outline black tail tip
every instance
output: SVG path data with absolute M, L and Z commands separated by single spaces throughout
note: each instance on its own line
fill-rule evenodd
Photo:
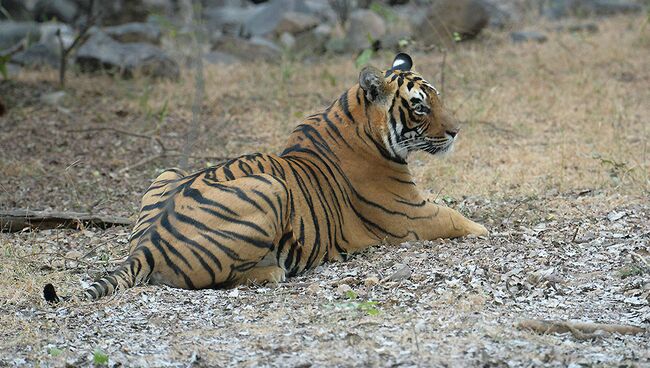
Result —
M 56 293 L 56 291 L 54 287 L 51 283 L 49 283 L 44 287 L 43 291 L 44 299 L 49 303 L 56 303 L 60 302 L 60 300 Z

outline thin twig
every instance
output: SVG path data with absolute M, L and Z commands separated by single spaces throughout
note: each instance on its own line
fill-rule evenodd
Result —
M 444 98 L 445 82 L 445 70 L 446 66 L 447 50 L 445 47 L 443 50 L 443 55 L 441 63 L 441 68 L 440 89 L 440 93 Z
M 57 29 L 56 34 L 59 42 L 60 52 L 59 75 L 59 82 L 62 89 L 65 85 L 65 75 L 67 67 L 67 57 L 74 48 L 84 43 L 87 39 L 87 34 L 91 27 L 95 24 L 101 13 L 99 10 L 97 14 L 93 14 L 94 4 L 94 0 L 90 0 L 89 7 L 89 14 L 88 19 L 75 38 L 70 46 L 66 48 L 63 42 L 60 28 Z
M 91 127 L 93 128 L 80 129 L 76 129 L 66 130 L 66 132 L 75 133 L 80 133 L 96 131 L 109 131 L 138 138 L 153 140 L 159 145 L 163 152 L 169 151 L 158 136 L 152 136 L 144 134 L 131 132 L 117 128 L 107 127 Z
M 575 229 L 574 233 L 571 240 L 572 243 L 575 242 L 580 228 L 580 225 L 577 225 Z

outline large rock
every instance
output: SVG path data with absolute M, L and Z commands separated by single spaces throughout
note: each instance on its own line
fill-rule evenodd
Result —
M 250 39 L 244 39 L 231 36 L 222 36 L 213 41 L 213 50 L 229 54 L 244 60 L 254 60 L 277 61 L 281 55 L 281 49 L 272 42 L 260 37 L 254 37 Z
M 244 34 L 254 36 L 263 36 L 271 34 L 279 35 L 284 32 L 281 30 L 276 30 L 283 20 L 287 18 L 286 13 L 292 12 L 310 16 L 323 21 L 334 20 L 336 16 L 327 1 L 301 0 L 273 0 L 255 7 L 255 12 L 250 18 L 246 20 L 244 27 Z M 308 20 L 307 23 L 311 24 L 314 20 Z
M 302 33 L 296 36 L 296 42 L 295 49 L 298 50 L 306 55 L 321 54 L 326 51 L 326 45 L 332 34 L 332 27 L 327 24 L 320 24 L 315 28 L 307 32 Z
M 245 34 L 253 36 L 261 36 L 272 33 L 279 23 L 284 13 L 292 9 L 291 1 L 279 0 L 274 0 L 256 7 L 256 11 L 245 23 Z
M 41 36 L 39 42 L 43 44 L 53 51 L 58 52 L 60 48 L 60 42 L 62 42 L 65 48 L 70 47 L 77 35 L 75 31 L 69 26 L 62 23 L 50 22 L 41 24 L 40 28 Z
M 642 11 L 642 6 L 636 3 L 623 1 L 611 0 L 550 0 L 550 3 L 543 14 L 552 19 L 558 19 L 569 16 L 604 15 L 612 15 L 619 14 L 636 13 Z
M 155 44 L 159 44 L 162 33 L 160 27 L 154 24 L 148 23 L 139 23 L 136 22 L 132 23 L 128 23 L 104 28 L 104 31 L 112 38 L 120 42 L 132 43 L 133 42 L 142 42 Z
M 79 14 L 79 9 L 76 3 L 71 0 L 38 0 L 34 7 L 34 11 L 35 19 L 39 21 L 47 21 L 56 19 L 65 23 L 70 23 L 74 21 Z
M 478 0 L 437 0 L 429 7 L 426 18 L 421 21 L 414 33 L 414 37 L 420 40 L 426 44 L 446 45 L 455 42 L 473 38 L 478 35 L 481 31 L 489 22 L 489 16 L 482 2 Z
M 0 50 L 4 50 L 9 48 L 26 39 L 30 42 L 34 42 L 39 40 L 41 36 L 41 32 L 38 24 L 34 22 L 24 22 L 2 21 L 0 24 Z
M 509 9 L 507 5 L 500 1 L 496 0 L 482 0 L 481 3 L 487 12 L 489 19 L 489 26 L 493 28 L 502 29 L 510 24 L 515 22 L 513 12 Z
M 130 77 L 136 72 L 159 78 L 179 79 L 180 74 L 178 64 L 159 48 L 147 43 L 119 43 L 104 33 L 97 31 L 78 49 L 76 56 L 76 62 L 80 67 L 82 71 L 91 72 L 99 70 L 115 71 L 126 77 Z
M 345 47 L 347 51 L 354 52 L 362 50 L 371 46 L 371 42 L 379 39 L 386 34 L 386 25 L 384 19 L 375 12 L 365 9 L 358 9 L 350 13 L 348 21 L 348 28 L 346 32 L 346 45 Z
M 46 45 L 42 43 L 37 43 L 32 45 L 25 50 L 19 52 L 14 55 L 11 60 L 12 63 L 17 64 L 24 67 L 33 68 L 50 67 L 54 68 L 59 66 L 60 60 L 60 55 L 58 52 L 51 49 Z
M 229 65 L 239 63 L 240 59 L 233 55 L 224 52 L 216 51 L 212 51 L 203 55 L 203 59 L 210 64 L 216 64 Z
M 314 0 L 298 0 L 294 2 L 292 10 L 296 12 L 307 14 L 319 18 L 322 22 L 331 23 L 335 23 L 337 20 L 337 16 L 330 4 L 330 1 Z
M 52 22 L 41 24 L 39 28 L 40 37 L 38 42 L 29 46 L 28 48 L 18 53 L 12 57 L 11 61 L 22 66 L 31 68 L 47 66 L 58 67 L 60 62 L 61 42 L 67 49 L 74 41 L 76 35 L 73 29 L 69 26 L 65 24 Z
M 246 8 L 230 6 L 226 6 L 222 7 L 212 7 L 205 9 L 203 13 L 205 24 L 210 31 L 220 31 L 227 35 L 237 36 L 244 33 L 244 28 L 246 23 L 258 10 L 252 7 Z
M 311 15 L 292 11 L 283 13 L 280 20 L 274 29 L 275 35 L 280 35 L 286 32 L 287 33 L 294 35 L 307 31 L 316 27 L 319 23 L 319 19 Z

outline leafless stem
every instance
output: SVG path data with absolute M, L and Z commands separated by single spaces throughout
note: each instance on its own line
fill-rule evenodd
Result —
M 440 90 L 441 96 L 445 97 L 444 96 L 445 84 L 445 70 L 446 66 L 447 50 L 445 47 L 443 50 L 443 55 L 441 63 L 441 69 L 440 86 Z
M 57 29 L 56 34 L 59 42 L 60 52 L 59 75 L 59 84 L 62 89 L 65 85 L 65 75 L 67 68 L 67 57 L 73 49 L 82 44 L 87 40 L 87 34 L 89 30 L 96 22 L 101 13 L 93 14 L 94 4 L 94 0 L 90 0 L 89 7 L 89 15 L 87 21 L 80 30 L 70 46 L 66 48 L 63 42 L 60 29 Z

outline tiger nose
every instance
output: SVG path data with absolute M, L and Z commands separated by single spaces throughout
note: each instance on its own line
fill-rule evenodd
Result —
M 454 129 L 452 130 L 446 130 L 446 133 L 450 135 L 452 138 L 456 138 L 455 137 L 458 133 L 460 129 Z

